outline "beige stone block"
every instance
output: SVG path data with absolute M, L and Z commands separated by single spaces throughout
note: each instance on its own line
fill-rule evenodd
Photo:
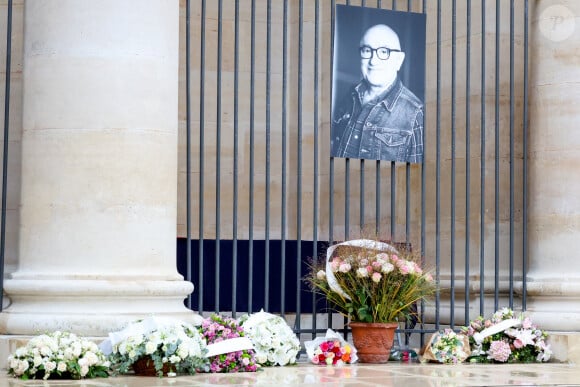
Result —
M 138 127 L 139 128 L 172 131 L 177 126 L 167 127 L 168 123 L 177 123 L 175 106 L 177 106 L 176 75 L 166 71 L 168 64 L 154 60 L 146 64 L 142 59 L 124 58 L 117 60 L 94 58 L 72 58 L 64 63 L 61 58 L 41 57 L 32 57 L 28 60 L 25 75 L 28 85 L 24 95 L 24 127 L 29 130 L 47 128 L 85 128 L 89 129 Z M 102 73 L 105 77 L 93 77 L 94 73 Z M 175 101 L 175 103 L 160 103 L 163 101 Z
M 571 192 L 577 192 L 580 188 L 580 183 L 574 178 L 580 158 L 575 150 L 568 150 L 564 151 L 536 152 L 530 162 L 530 190 L 535 200 L 529 204 L 532 217 L 557 216 L 561 216 L 564 220 L 567 216 L 580 214 L 580 205 L 574 195 L 570 195 Z M 551 176 L 546 180 L 545 176 Z
M 150 273 L 150 265 L 172 259 L 174 252 L 175 208 L 169 204 L 175 202 L 176 190 L 176 160 L 172 155 L 176 140 L 174 135 L 152 131 L 109 131 L 52 130 L 26 134 L 24 140 L 23 159 L 20 249 L 21 258 L 27 263 L 21 270 L 29 272 L 37 271 L 59 277 L 65 274 L 90 276 L 106 273 L 110 270 L 132 267 L 131 275 L 159 276 L 165 278 L 174 278 L 175 267 L 163 265 L 154 274 Z M 83 253 L 84 260 L 72 259 L 79 252 Z M 99 265 L 87 265 L 86 262 L 99 262 Z M 48 258 L 50 266 L 45 265 Z M 128 240 L 136 241 L 128 244 Z
M 548 343 L 553 353 L 552 359 L 556 361 L 576 364 L 580 363 L 580 333 L 570 332 L 549 332 Z
M 577 129 L 577 112 L 575 102 L 580 100 L 580 93 L 577 82 L 572 82 L 532 87 L 532 96 L 530 112 L 530 128 L 531 132 L 530 139 L 530 154 L 537 158 L 542 156 L 538 153 L 546 152 L 555 153 L 559 151 L 576 150 L 580 144 L 580 136 Z

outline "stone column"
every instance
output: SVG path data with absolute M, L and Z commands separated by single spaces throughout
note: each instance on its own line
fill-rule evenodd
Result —
M 176 242 L 179 0 L 27 0 L 25 6 L 21 221 L 19 249 L 19 267 L 5 283 L 5 291 L 12 304 L 0 315 L 0 332 L 10 334 L 29 334 L 60 329 L 96 336 L 121 328 L 128 322 L 151 314 L 178 317 L 192 322 L 200 318 L 185 307 L 183 301 L 193 290 L 193 285 L 178 274 L 176 267 Z
M 577 49 L 580 44 L 580 1 L 550 1 L 534 1 L 535 8 L 531 12 L 530 45 L 530 61 L 529 178 L 529 237 L 528 308 L 535 322 L 545 329 L 564 331 L 578 331 L 580 326 L 580 269 L 576 252 L 580 235 L 580 182 L 578 168 L 580 164 L 580 133 L 578 129 L 580 96 L 580 69 Z

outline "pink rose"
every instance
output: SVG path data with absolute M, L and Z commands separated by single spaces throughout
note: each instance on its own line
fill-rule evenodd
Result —
M 372 278 L 373 282 L 378 283 L 380 282 L 382 275 L 381 277 L 381 273 L 377 272 L 376 272 L 372 274 Z

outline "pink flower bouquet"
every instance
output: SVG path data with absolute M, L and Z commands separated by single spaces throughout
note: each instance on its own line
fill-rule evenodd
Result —
M 341 336 L 330 329 L 328 329 L 325 337 L 319 337 L 311 341 L 305 342 L 305 346 L 308 357 L 313 364 L 322 365 L 337 365 L 350 364 L 356 362 L 358 358 L 356 354 L 356 349 Z
M 552 352 L 546 342 L 548 334 L 534 325 L 530 319 L 521 314 L 517 316 L 510 308 L 504 308 L 494 313 L 490 320 L 480 316 L 471 322 L 469 326 L 462 328 L 463 333 L 469 337 L 471 348 L 471 353 L 468 361 L 485 363 L 546 362 L 550 359 Z
M 234 350 L 230 352 L 217 354 L 210 357 L 210 372 L 215 373 L 246 372 L 256 372 L 260 366 L 257 362 L 255 357 L 255 353 L 253 349 L 244 349 L 242 350 Z M 204 319 L 200 328 L 200 334 L 207 340 L 208 348 L 213 344 L 224 342 L 227 340 L 244 337 L 245 333 L 243 327 L 234 319 L 228 317 L 224 317 L 213 314 L 210 318 Z

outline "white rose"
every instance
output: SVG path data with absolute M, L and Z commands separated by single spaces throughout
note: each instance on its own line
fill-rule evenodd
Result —
M 79 357 L 81 355 L 82 351 L 82 350 L 81 346 L 77 343 L 74 344 L 72 348 L 73 348 L 73 353 L 74 357 Z
M 33 359 L 33 363 L 34 367 L 38 367 L 42 364 L 43 360 L 41 356 L 35 356 Z
M 84 356 L 85 360 L 86 358 L 89 366 L 97 364 L 99 360 L 96 354 L 92 352 L 88 351 Z
M 44 364 L 44 368 L 47 373 L 49 373 L 56 369 L 56 363 L 52 361 L 49 361 Z
M 57 366 L 57 370 L 60 372 L 63 372 L 67 370 L 67 366 L 65 362 L 61 361 L 62 362 L 59 362 Z
M 50 357 L 52 355 L 52 351 L 49 346 L 44 346 L 40 348 L 40 351 L 41 355 L 48 357 Z
M 149 355 L 154 353 L 156 351 L 157 347 L 157 345 L 153 342 L 150 341 L 146 343 L 145 348 L 145 353 Z
M 85 366 L 82 366 L 80 371 L 81 377 L 83 377 L 87 375 L 89 371 L 89 366 L 87 365 L 83 365 Z
M 69 347 L 64 350 L 64 358 L 65 360 L 69 360 L 73 359 L 74 356 L 72 348 Z

